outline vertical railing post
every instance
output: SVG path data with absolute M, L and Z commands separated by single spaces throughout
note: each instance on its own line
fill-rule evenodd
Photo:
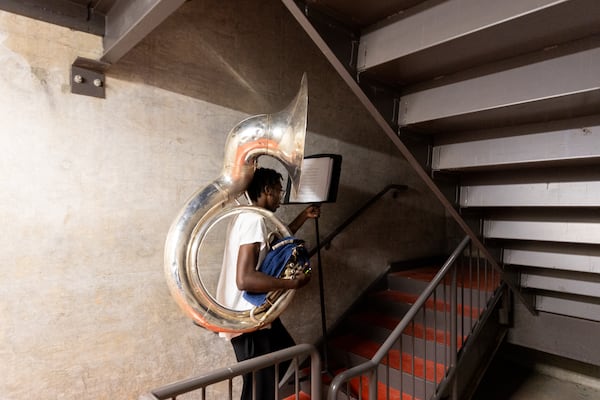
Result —
M 455 263 L 452 267 L 451 277 L 450 300 L 451 305 L 450 316 L 451 333 L 450 354 L 451 359 L 450 362 L 450 369 L 454 369 L 457 364 L 457 264 Z M 457 389 L 457 379 L 458 371 L 455 372 L 452 384 L 452 400 L 458 400 Z
M 311 399 L 321 400 L 322 392 L 321 388 L 322 382 L 322 367 L 320 358 L 318 353 L 315 348 L 311 354 Z
M 377 399 L 378 397 L 377 388 L 378 390 L 377 373 L 377 367 L 376 365 L 374 369 L 369 375 L 369 399 Z

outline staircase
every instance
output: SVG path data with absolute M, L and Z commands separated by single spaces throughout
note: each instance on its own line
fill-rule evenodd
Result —
M 349 315 L 340 328 L 340 332 L 331 339 L 329 346 L 334 370 L 346 369 L 371 359 L 396 327 L 418 296 L 418 288 L 423 289 L 438 270 L 433 268 L 426 272 L 432 271 L 433 275 L 416 271 L 395 272 L 387 275 L 387 288 L 369 294 L 363 303 Z M 427 393 L 433 393 L 445 374 L 445 366 L 450 359 L 450 330 L 437 328 L 448 325 L 445 310 L 449 305 L 440 300 L 435 304 L 430 300 L 423 315 L 403 332 L 401 343 L 391 350 L 381 369 L 388 365 L 393 372 L 389 374 L 391 398 L 398 397 L 401 392 L 406 396 L 413 396 L 418 399 L 425 399 Z M 359 379 L 350 381 L 351 393 L 359 393 L 362 389 L 364 398 L 368 398 L 368 380 L 363 376 L 361 385 Z M 471 308 L 467 307 L 462 314 L 469 326 L 472 322 L 470 316 Z M 460 335 L 456 346 L 460 349 L 466 338 Z M 473 309 L 474 313 L 479 314 L 480 309 Z M 380 389 L 379 393 L 385 393 L 385 389 Z M 385 386 L 385 379 L 381 384 Z M 386 375 L 384 370 L 382 376 Z
M 497 311 L 502 290 L 499 274 L 485 262 L 471 253 L 472 248 L 468 248 L 457 262 L 448 261 L 443 265 L 394 268 L 372 289 L 355 304 L 330 335 L 327 346 L 329 357 L 328 372 L 335 376 L 328 398 L 363 399 L 422 399 L 443 398 L 451 388 L 450 382 L 459 375 L 462 386 L 456 385 L 456 393 L 467 393 L 467 387 L 480 377 L 477 371 L 484 371 L 491 353 L 481 353 L 476 358 L 463 357 L 463 349 L 476 338 L 486 348 L 495 350 L 504 337 L 507 329 L 499 324 Z M 377 391 L 371 388 L 372 384 L 377 386 Z
M 505 266 L 504 278 L 516 296 L 513 325 L 508 335 L 509 342 L 600 366 L 600 351 L 592 339 L 600 330 L 600 68 L 600 3 L 596 0 L 428 0 L 399 0 L 360 2 L 329 0 L 294 1 L 281 0 L 398 149 L 473 242 Z

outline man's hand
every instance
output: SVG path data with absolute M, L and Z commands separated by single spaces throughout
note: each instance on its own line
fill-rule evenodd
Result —
M 311 278 L 311 274 L 307 274 L 302 271 L 297 271 L 294 275 L 291 280 L 295 285 L 294 289 L 298 289 L 303 287 L 309 283 Z
M 318 218 L 320 215 L 320 205 L 311 205 L 304 210 L 307 219 L 308 218 Z
M 320 205 L 310 205 L 301 212 L 299 214 L 289 225 L 290 231 L 294 234 L 304 223 L 308 219 L 314 219 L 320 217 Z

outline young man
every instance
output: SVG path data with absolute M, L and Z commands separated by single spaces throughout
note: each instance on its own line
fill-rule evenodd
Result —
M 242 213 L 229 225 L 222 268 L 217 289 L 217 299 L 222 305 L 235 310 L 246 310 L 254 307 L 242 297 L 242 291 L 257 292 L 268 292 L 280 289 L 299 289 L 309 282 L 311 276 L 300 273 L 293 279 L 281 279 L 267 275 L 257 270 L 268 252 L 268 235 L 263 217 L 255 213 Z M 231 340 L 238 362 L 295 345 L 294 341 L 277 317 L 271 325 L 256 331 L 243 334 L 234 334 L 220 333 L 220 336 Z M 247 190 L 253 205 L 275 212 L 280 205 L 284 193 L 281 182 L 282 176 L 275 170 L 258 167 Z M 266 400 L 274 399 L 275 387 L 275 372 L 273 367 L 256 372 L 255 377 L 257 399 Z M 321 209 L 317 206 L 309 206 L 300 213 L 289 225 L 290 232 L 294 233 L 309 219 L 318 217 Z M 242 400 L 252 399 L 252 375 L 243 378 Z M 281 376 L 286 371 L 279 371 Z

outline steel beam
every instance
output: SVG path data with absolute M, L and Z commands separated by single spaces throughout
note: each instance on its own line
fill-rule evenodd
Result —
M 102 62 L 114 64 L 131 49 L 185 2 L 185 0 L 123 0 L 116 3 L 106 16 L 106 24 L 104 42 L 104 53 L 101 58 Z
M 600 281 L 592 277 L 589 279 L 579 279 L 580 274 L 576 274 L 577 278 L 566 275 L 562 276 L 546 275 L 542 269 L 538 272 L 533 271 L 522 273 L 520 281 L 523 288 L 529 288 L 556 292 L 573 294 L 600 298 Z
M 383 28 L 370 31 L 363 36 L 359 55 L 361 71 L 368 76 L 375 75 L 387 81 L 400 85 L 433 79 L 468 69 L 475 65 L 481 65 L 540 50 L 552 45 L 564 43 L 597 33 L 600 17 L 600 2 L 593 0 L 541 1 L 456 1 L 449 0 L 444 2 L 428 2 L 387 20 L 396 21 Z
M 549 241 L 556 242 L 600 244 L 600 222 L 596 221 L 577 222 L 567 221 L 537 221 L 515 220 L 485 220 L 483 229 L 484 237 L 489 238 L 521 240 Z
M 545 163 L 576 159 L 582 160 L 600 158 L 600 125 L 532 134 L 488 139 L 435 146 L 433 152 L 432 169 L 437 170 L 452 170 L 467 169 L 497 166 L 506 166 L 518 164 Z
M 585 182 L 554 182 L 498 185 L 475 185 L 461 186 L 459 203 L 462 208 L 473 207 L 595 207 L 600 206 L 600 181 L 587 181 Z
M 482 31 L 490 30 L 531 14 L 539 13 L 547 9 L 569 1 L 543 0 L 507 0 L 500 2 L 493 0 L 449 0 L 435 3 L 432 7 L 423 8 L 417 12 L 411 12 L 391 23 L 362 35 L 360 41 L 358 60 L 359 70 L 365 70 L 416 53 L 424 51 L 467 36 L 474 36 Z M 505 37 L 497 37 L 501 42 L 510 39 L 512 45 L 523 45 L 523 34 L 506 30 Z M 529 23 L 527 38 L 540 35 L 542 31 L 548 32 L 549 26 L 541 26 Z M 468 48 L 470 52 L 480 52 L 485 45 L 488 49 L 497 47 L 496 43 L 479 41 L 478 45 L 473 43 Z
M 567 299 L 540 295 L 536 297 L 536 308 L 541 311 L 557 314 L 576 317 L 594 321 L 600 321 L 600 304 L 596 303 L 580 301 L 573 299 Z M 598 328 L 594 329 L 597 333 Z M 590 330 L 587 334 L 591 334 Z
M 501 109 L 510 111 L 507 118 L 511 120 L 528 111 L 527 107 L 537 102 L 546 103 L 560 99 L 568 103 L 569 109 L 589 103 L 589 98 L 600 93 L 600 76 L 596 66 L 600 64 L 600 47 L 587 48 L 596 44 L 580 43 L 582 50 L 572 53 L 490 73 L 485 75 L 419 91 L 405 95 L 401 100 L 398 122 L 400 126 L 404 126 L 455 117 L 487 113 Z M 548 117 L 549 108 L 535 111 Z
M 503 260 L 505 264 L 536 267 L 578 272 L 584 272 L 600 274 L 600 251 L 592 252 L 580 252 L 580 253 L 560 251 L 529 249 L 516 249 L 506 248 L 503 253 Z
M 514 306 L 514 323 L 506 340 L 510 343 L 580 361 L 594 365 L 600 365 L 600 346 L 598 346 L 598 338 L 600 334 L 600 328 L 597 322 L 600 316 L 600 305 L 539 296 L 537 300 L 542 302 L 542 308 L 550 310 L 546 312 L 541 312 L 536 316 L 532 316 L 517 302 Z M 578 318 L 567 317 L 569 310 L 574 310 Z M 589 308 L 586 313 L 582 312 L 585 308 Z

